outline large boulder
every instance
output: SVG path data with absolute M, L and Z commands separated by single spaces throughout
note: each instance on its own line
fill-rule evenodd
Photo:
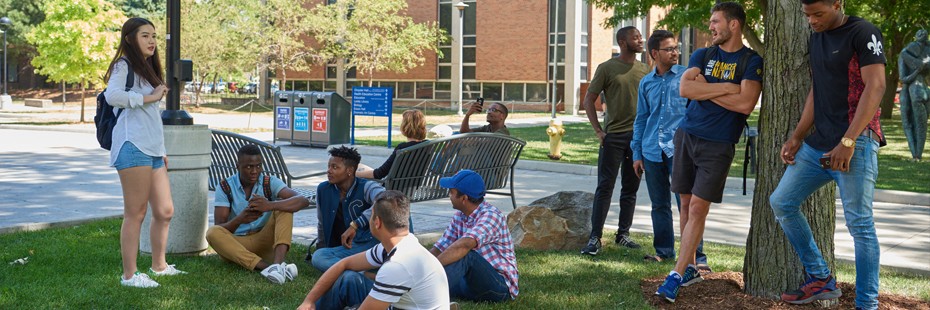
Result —
M 541 250 L 564 250 L 579 249 L 585 245 L 589 237 L 591 226 L 590 220 L 594 195 L 588 192 L 575 191 L 573 192 L 559 192 L 532 202 L 529 206 L 523 206 L 516 209 L 508 215 L 508 223 L 514 244 L 519 247 Z

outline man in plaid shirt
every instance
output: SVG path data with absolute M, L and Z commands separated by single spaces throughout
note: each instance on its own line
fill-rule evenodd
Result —
M 516 260 L 511 237 L 505 216 L 495 207 L 484 201 L 485 185 L 481 176 L 470 170 L 462 170 L 453 176 L 440 179 L 440 186 L 451 189 L 449 195 L 455 212 L 452 221 L 442 236 L 429 251 L 436 256 L 444 267 L 449 282 L 450 296 L 457 299 L 498 302 L 515 299 L 518 294 L 518 274 Z

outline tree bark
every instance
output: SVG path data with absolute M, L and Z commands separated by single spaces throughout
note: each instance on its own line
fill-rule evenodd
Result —
M 777 186 L 786 168 L 779 156 L 780 148 L 794 129 L 800 117 L 804 102 L 811 85 L 808 57 L 808 47 L 809 27 L 797 1 L 785 0 L 769 0 L 766 12 L 766 44 L 767 56 L 764 65 L 764 90 L 759 122 L 760 134 L 758 138 L 759 172 L 755 185 L 750 230 L 747 240 L 743 272 L 745 284 L 745 292 L 751 295 L 777 299 L 783 291 L 796 289 L 803 281 L 804 271 L 796 253 L 785 236 L 771 209 L 768 199 Z M 833 271 L 833 241 L 835 218 L 835 190 L 832 182 L 810 196 L 801 208 L 809 222 L 817 244 Z

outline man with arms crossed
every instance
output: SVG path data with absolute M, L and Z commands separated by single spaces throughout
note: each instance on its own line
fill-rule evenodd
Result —
M 883 53 L 882 35 L 874 25 L 858 17 L 844 15 L 840 0 L 802 0 L 802 9 L 813 31 L 809 41 L 809 55 L 813 83 L 806 99 L 801 117 L 794 131 L 781 149 L 781 158 L 788 166 L 776 189 L 769 198 L 775 216 L 798 255 L 805 270 L 807 280 L 798 290 L 782 294 L 782 300 L 795 304 L 805 304 L 816 300 L 837 298 L 842 294 L 815 242 L 807 220 L 800 210 L 800 205 L 812 192 L 834 180 L 839 190 L 848 229 L 854 240 L 856 272 L 856 309 L 877 309 L 879 289 L 879 247 L 872 212 L 873 195 L 878 171 L 877 150 L 884 142 L 879 120 L 879 105 L 885 89 L 885 57 Z
M 409 230 L 409 200 L 400 191 L 385 191 L 378 195 L 372 207 L 372 213 L 369 226 L 372 234 L 380 243 L 364 252 L 355 254 L 341 260 L 330 268 L 321 276 L 298 309 L 342 309 L 347 306 L 367 309 L 450 309 L 448 281 L 442 266 L 439 262 L 418 240 Z M 380 267 L 373 281 L 362 273 Z
M 671 190 L 680 194 L 682 232 L 680 254 L 675 267 L 655 293 L 670 302 L 675 302 L 680 287 L 700 282 L 702 278 L 694 264 L 696 249 L 703 236 L 706 218 L 711 202 L 720 203 L 729 169 L 734 155 L 735 145 L 739 140 L 748 116 L 752 112 L 761 92 L 762 59 L 750 49 L 742 44 L 741 28 L 745 23 L 745 12 L 740 4 L 732 2 L 722 2 L 713 7 L 709 25 L 714 46 L 697 50 L 691 57 L 688 68 L 683 75 L 680 88 L 682 97 L 691 99 L 685 115 L 674 138 L 675 152 L 673 159 L 674 166 Z
M 679 46 L 674 34 L 665 30 L 655 30 L 647 42 L 648 50 L 655 63 L 655 68 L 640 81 L 633 138 L 631 145 L 634 171 L 640 176 L 645 172 L 646 182 L 652 206 L 651 218 L 653 226 L 655 255 L 645 255 L 644 261 L 660 262 L 669 259 L 675 259 L 675 237 L 671 204 L 670 177 L 673 170 L 672 160 L 674 153 L 673 137 L 685 112 L 687 99 L 680 97 L 681 76 L 687 68 L 678 64 L 679 56 Z M 700 244 L 696 254 L 698 269 L 709 268 Z M 675 198 L 680 211 L 680 199 L 676 193 Z
M 648 67 L 643 63 L 636 60 L 636 54 L 643 52 L 643 39 L 641 33 L 635 27 L 629 26 L 618 30 L 616 36 L 621 52 L 619 56 L 608 60 L 598 66 L 583 102 L 588 119 L 600 141 L 598 164 L 598 179 L 592 213 L 592 228 L 587 245 L 581 250 L 582 254 L 594 256 L 598 254 L 602 246 L 601 241 L 604 226 L 609 210 L 618 172 L 621 176 L 620 212 L 618 230 L 614 243 L 631 248 L 641 247 L 628 236 L 632 222 L 640 180 L 633 170 L 630 144 L 633 133 L 633 123 L 636 113 L 636 101 L 639 82 L 648 71 Z M 603 90 L 606 112 L 605 127 L 601 127 L 594 105 L 596 99 Z

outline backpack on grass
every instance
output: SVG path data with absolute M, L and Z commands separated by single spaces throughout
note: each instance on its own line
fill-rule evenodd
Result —
M 107 101 L 104 94 L 106 89 L 104 91 L 98 94 L 96 99 L 97 105 L 94 121 L 96 129 L 96 137 L 101 148 L 110 150 L 112 145 L 112 132 L 123 109 L 119 109 L 115 114 L 114 109 Z M 121 58 L 120 61 L 126 61 L 128 71 L 124 90 L 128 92 L 132 88 L 134 81 L 134 73 L 129 63 L 125 58 Z

